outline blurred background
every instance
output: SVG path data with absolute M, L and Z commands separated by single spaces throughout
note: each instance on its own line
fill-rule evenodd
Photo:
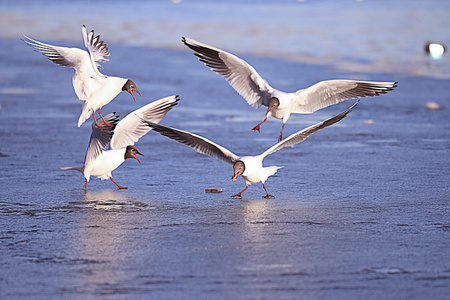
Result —
M 394 0 L 389 2 L 376 0 L 313 1 L 278 0 L 220 1 L 184 0 L 161 1 L 7 1 L 1 0 L 0 5 L 0 38 L 17 39 L 22 33 L 41 40 L 66 44 L 71 41 L 74 46 L 81 46 L 81 25 L 85 24 L 88 29 L 94 29 L 110 45 L 116 44 L 154 48 L 167 48 L 182 49 L 181 36 L 187 36 L 226 49 L 231 52 L 322 65 L 348 72 L 369 73 L 400 73 L 437 78 L 450 78 L 450 59 L 448 55 L 438 56 L 433 59 L 425 53 L 425 44 L 432 43 L 450 44 L 450 2 L 437 0 L 423 1 Z M 111 59 L 116 56 L 111 47 Z

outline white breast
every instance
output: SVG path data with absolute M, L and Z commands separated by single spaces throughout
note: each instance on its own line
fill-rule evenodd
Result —
M 102 85 L 91 94 L 88 100 L 88 105 L 94 109 L 101 107 L 107 104 L 117 96 L 122 90 L 123 85 L 126 83 L 126 79 L 121 78 L 117 77 L 107 77 L 102 83 Z
M 247 157 L 243 157 L 240 159 L 244 162 L 245 168 L 244 172 L 242 175 L 247 184 L 250 184 L 259 182 L 262 180 L 266 180 L 267 178 L 264 179 L 265 175 L 264 169 L 262 165 L 262 160 L 257 156 L 245 156 Z
M 111 172 L 121 165 L 125 160 L 124 156 L 125 154 L 126 148 L 121 148 L 123 149 L 119 149 L 104 151 L 103 154 L 98 157 L 94 164 L 92 169 L 90 173 L 91 176 L 96 176 L 102 179 L 107 179 L 111 176 Z
M 269 114 L 271 116 L 278 119 L 283 119 L 284 122 L 286 122 L 290 115 L 292 110 L 292 102 L 294 94 L 292 93 L 286 93 L 278 91 L 271 96 L 273 96 L 278 98 L 280 102 L 280 104 L 277 108 L 270 111 Z

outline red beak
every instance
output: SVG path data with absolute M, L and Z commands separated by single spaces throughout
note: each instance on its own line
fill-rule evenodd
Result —
M 141 163 L 136 154 L 134 154 L 134 158 L 140 163 Z M 136 153 L 140 155 L 144 157 L 146 157 L 144 155 L 138 152 Z
M 230 177 L 233 181 L 234 184 L 235 182 L 236 181 L 238 176 L 240 175 L 238 174 L 234 174 L 234 175 Z
M 142 97 L 141 93 L 136 89 L 135 90 L 131 90 L 130 93 L 131 93 L 134 100 L 136 103 L 135 94 L 134 96 L 134 91 L 135 91 Z

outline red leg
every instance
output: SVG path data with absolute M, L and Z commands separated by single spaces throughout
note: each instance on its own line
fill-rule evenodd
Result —
M 106 127 L 107 126 L 111 127 L 114 125 L 110 123 L 105 121 L 105 120 L 101 114 L 101 110 L 99 107 L 98 112 L 98 113 L 103 121 Z
M 94 111 L 93 110 L 92 114 L 94 121 L 97 127 L 102 128 L 104 127 L 102 126 L 100 126 L 97 122 L 96 120 Z
M 233 198 L 242 198 L 242 193 L 248 189 L 248 185 L 247 184 L 244 190 L 243 190 L 239 193 L 235 195 L 230 196 Z
M 117 185 L 118 189 L 128 189 L 128 187 L 123 187 L 116 183 L 112 177 L 110 177 L 111 181 L 115 183 Z
M 264 120 L 253 128 L 251 129 L 259 132 L 260 132 L 260 128 L 261 124 L 264 124 L 262 123 L 266 122 L 267 118 L 267 116 Z
M 85 190 L 87 187 L 88 182 L 86 178 L 84 186 Z
M 285 125 L 285 123 L 283 123 L 282 129 L 280 133 L 279 140 L 280 142 L 282 139 L 282 135 Z
M 265 198 L 275 198 L 275 196 L 269 194 L 263 182 L 263 187 L 266 193 L 266 195 L 262 197 Z

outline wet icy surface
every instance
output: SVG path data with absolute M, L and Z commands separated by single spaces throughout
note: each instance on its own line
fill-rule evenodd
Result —
M 260 184 L 251 185 L 241 200 L 228 197 L 244 188 L 243 179 L 232 184 L 230 166 L 199 154 L 186 147 L 151 132 L 136 145 L 146 156 L 141 162 L 127 161 L 113 173 L 115 180 L 130 189 L 118 191 L 113 183 L 92 178 L 86 191 L 83 187 L 84 179 L 80 173 L 59 170 L 61 166 L 82 164 L 90 133 L 90 120 L 79 129 L 75 125 L 82 105 L 75 97 L 71 84 L 72 70 L 56 66 L 16 39 L 0 39 L 0 299 L 53 299 L 64 298 L 87 299 L 406 299 L 446 299 L 450 286 L 449 152 L 450 132 L 448 81 L 404 74 L 351 73 L 318 66 L 246 55 L 246 59 L 275 87 L 290 91 L 330 78 L 357 78 L 400 82 L 397 91 L 373 99 L 364 99 L 345 120 L 314 135 L 295 147 L 284 149 L 266 158 L 265 165 L 286 166 L 265 183 L 275 199 L 261 199 L 264 192 Z M 279 120 L 271 120 L 262 126 L 259 134 L 249 130 L 262 120 L 264 111 L 252 109 L 218 76 L 200 64 L 188 49 L 150 48 L 110 44 L 111 61 L 104 65 L 104 73 L 131 77 L 144 95 L 135 104 L 125 92 L 104 108 L 103 112 L 116 111 L 122 116 L 151 101 L 173 94 L 180 94 L 180 102 L 161 123 L 200 134 L 240 154 L 258 154 L 274 144 L 282 125 Z M 284 129 L 287 135 L 341 112 L 353 102 L 346 102 L 309 115 L 293 115 Z M 442 110 L 428 111 L 425 106 L 430 100 L 440 103 Z M 204 188 L 223 188 L 222 194 L 205 194 Z M 82 45 L 78 39 L 71 45 Z

